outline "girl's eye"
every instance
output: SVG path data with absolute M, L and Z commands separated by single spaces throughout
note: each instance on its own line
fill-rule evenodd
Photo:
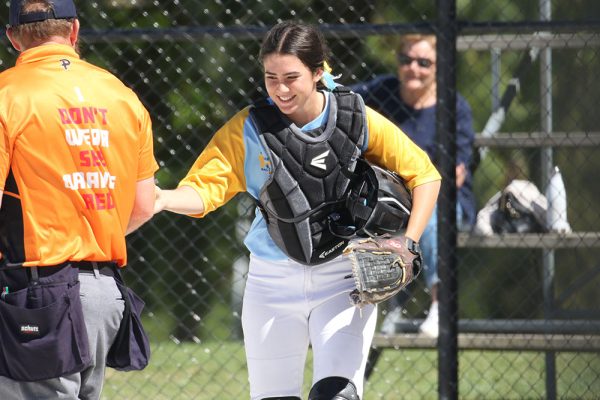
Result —
M 291 76 L 283 78 L 283 81 L 287 82 L 291 82 L 297 80 L 298 78 L 298 76 Z M 270 82 L 277 82 L 278 80 L 279 79 L 275 76 L 266 76 L 265 79 Z

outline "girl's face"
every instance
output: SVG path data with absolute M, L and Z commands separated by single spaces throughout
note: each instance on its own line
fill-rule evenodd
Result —
M 436 51 L 428 41 L 423 40 L 412 42 L 404 46 L 402 53 L 398 55 L 398 68 L 399 78 L 402 83 L 403 88 L 407 90 L 423 91 L 429 88 L 434 84 L 436 75 Z
M 266 91 L 282 113 L 283 113 L 295 123 L 301 126 L 311 121 L 319 115 L 323 106 L 323 97 L 316 91 L 316 84 L 321 78 L 323 71 L 319 70 L 315 75 L 296 55 L 273 53 L 266 56 L 263 61 Z

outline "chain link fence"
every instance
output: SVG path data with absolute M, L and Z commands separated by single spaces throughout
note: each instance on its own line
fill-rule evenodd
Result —
M 544 195 L 554 166 L 560 167 L 566 191 L 571 233 L 457 234 L 458 322 L 458 392 L 461 399 L 597 398 L 600 389 L 600 299 L 598 292 L 600 269 L 600 187 L 595 180 L 600 169 L 599 94 L 595 82 L 600 66 L 600 24 L 589 17 L 600 15 L 600 4 L 595 0 L 501 0 L 492 2 L 461 0 L 456 3 L 458 33 L 456 66 L 441 62 L 439 66 L 454 70 L 458 90 L 471 104 L 477 137 L 475 153 L 481 155 L 473 173 L 478 210 L 515 179 L 531 181 Z M 156 177 L 160 187 L 174 188 L 213 134 L 237 110 L 266 94 L 257 56 L 262 35 L 278 20 L 293 19 L 320 24 L 331 46 L 334 73 L 341 73 L 340 83 L 350 85 L 396 70 L 394 44 L 401 33 L 431 32 L 443 35 L 436 27 L 437 9 L 433 1 L 261 0 L 172 0 L 92 0 L 78 3 L 82 30 L 80 47 L 84 58 L 115 73 L 138 94 L 153 116 L 156 156 L 161 168 Z M 241 303 L 247 259 L 242 239 L 254 215 L 254 203 L 248 196 L 240 196 L 202 220 L 162 213 L 129 237 L 129 264 L 124 275 L 126 280 L 146 302 L 144 322 L 150 336 L 153 353 L 150 366 L 141 372 L 108 372 L 103 399 L 232 399 L 249 397 L 240 321 Z M 438 397 L 438 354 L 435 340 L 428 340 L 415 333 L 429 306 L 429 293 L 420 280 L 410 290 L 412 296 L 403 306 L 404 321 L 397 325 L 397 335 L 375 339 L 380 356 L 365 386 L 365 399 L 425 399 Z M 0 50 L 0 70 L 12 66 L 16 56 L 7 40 Z M 489 120 L 503 108 L 505 119 Z M 8 4 L 1 16 L 6 19 Z

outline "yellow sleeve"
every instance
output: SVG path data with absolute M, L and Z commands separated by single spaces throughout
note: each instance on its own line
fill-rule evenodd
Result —
M 203 214 L 191 215 L 195 217 L 202 217 L 219 207 L 223 205 L 239 192 L 244 191 L 246 186 L 244 170 L 244 164 L 245 148 L 243 138 L 244 123 L 249 113 L 249 108 L 240 111 L 218 130 L 192 166 L 185 178 L 177 186 L 187 185 L 195 189 L 203 200 L 205 209 Z
M 393 123 L 369 107 L 366 107 L 368 135 L 368 146 L 364 157 L 371 162 L 396 172 L 404 179 L 410 190 L 417 186 L 434 181 L 441 180 L 441 176 L 430 160 L 426 152 L 419 147 L 399 128 Z

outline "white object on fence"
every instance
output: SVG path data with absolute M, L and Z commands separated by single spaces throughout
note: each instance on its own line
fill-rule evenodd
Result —
M 561 172 L 558 167 L 555 167 L 553 174 L 550 179 L 546 189 L 546 196 L 548 203 L 548 209 L 546 215 L 546 226 L 549 231 L 564 233 L 569 233 L 572 231 L 567 219 L 567 205 L 566 192 Z

